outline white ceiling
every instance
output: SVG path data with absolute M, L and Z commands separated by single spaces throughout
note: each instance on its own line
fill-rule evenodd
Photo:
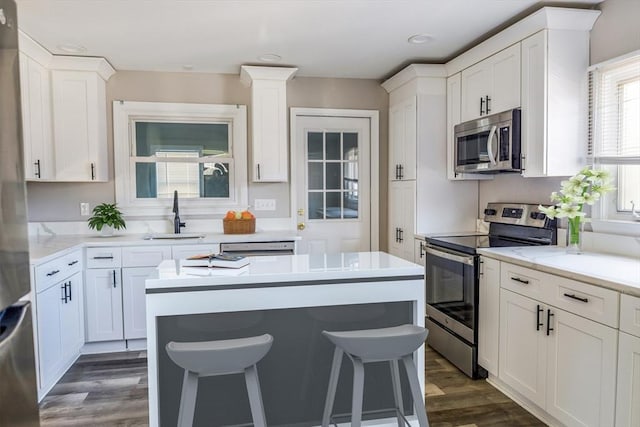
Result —
M 66 44 L 80 45 L 87 48 L 83 55 L 104 57 L 118 70 L 184 71 L 183 65 L 191 65 L 194 72 L 208 72 L 238 74 L 241 64 L 260 64 L 259 55 L 275 53 L 283 58 L 278 64 L 300 67 L 297 76 L 383 78 L 410 62 L 443 62 L 471 43 L 516 17 L 546 2 L 535 0 L 17 0 L 19 27 L 54 54 L 66 54 L 57 47 Z M 430 43 L 419 45 L 407 43 L 408 36 L 425 32 L 434 37 Z M 598 3 L 602 0 L 569 0 L 576 4 Z

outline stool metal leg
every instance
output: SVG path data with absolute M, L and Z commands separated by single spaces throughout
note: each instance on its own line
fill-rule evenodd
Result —
M 360 427 L 362 419 L 363 392 L 364 384 L 364 365 L 362 361 L 354 357 L 350 358 L 352 359 L 354 371 L 353 383 L 352 412 L 351 427 Z
M 400 381 L 398 362 L 397 360 L 389 360 L 392 381 L 394 397 L 394 399 L 397 411 L 398 411 L 397 418 L 398 427 L 404 427 L 404 421 L 401 415 L 404 415 L 404 409 Z
M 245 369 L 245 379 L 253 421 L 255 427 L 265 427 L 267 426 L 261 394 L 259 381 L 256 364 Z
M 419 382 L 417 369 L 413 361 L 412 355 L 410 354 L 402 357 L 409 382 L 414 402 L 414 406 L 416 414 L 417 415 L 420 427 L 429 427 L 429 424 L 426 413 L 426 409 L 424 403 L 424 397 L 421 392 Z
M 343 352 L 340 348 L 336 347 L 334 353 L 327 394 L 322 420 L 322 427 L 328 427 L 330 422 L 331 413 L 332 413 L 339 376 L 341 366 L 343 357 Z
M 197 393 L 198 383 L 198 374 L 187 370 L 185 370 L 184 374 L 178 419 L 177 427 L 192 427 L 194 418 Z

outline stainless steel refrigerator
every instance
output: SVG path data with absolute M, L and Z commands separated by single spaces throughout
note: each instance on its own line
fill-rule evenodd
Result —
M 15 1 L 11 0 L 0 0 L 0 427 L 40 426 L 37 399 L 31 303 L 19 300 L 30 293 L 29 265 L 22 138 L 19 75 L 18 32 Z

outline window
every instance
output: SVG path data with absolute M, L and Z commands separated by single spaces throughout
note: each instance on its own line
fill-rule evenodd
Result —
M 590 101 L 589 152 L 594 164 L 611 172 L 616 191 L 606 195 L 601 204 L 600 217 L 604 219 L 627 220 L 632 219 L 632 207 L 634 203 L 636 211 L 640 212 L 640 51 L 633 54 L 592 67 L 590 74 Z
M 218 214 L 233 208 L 243 208 L 247 206 L 246 135 L 246 110 L 245 106 L 131 102 L 115 101 L 114 106 L 114 145 L 116 173 L 116 202 L 128 216 L 163 215 L 170 213 L 174 191 L 178 191 L 181 213 L 200 215 Z

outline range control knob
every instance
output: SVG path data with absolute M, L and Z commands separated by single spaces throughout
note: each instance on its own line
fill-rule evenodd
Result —
M 537 220 L 538 214 L 537 212 L 536 212 L 531 212 L 530 214 L 530 218 L 535 220 L 536 218 Z
M 530 218 L 536 220 L 543 220 L 546 218 L 546 214 L 541 212 L 531 212 L 530 214 Z
M 484 212 L 485 215 L 490 216 L 496 215 L 497 211 L 494 209 L 485 209 Z
M 544 220 L 546 218 L 546 214 L 541 212 L 538 212 L 537 217 L 538 220 Z

